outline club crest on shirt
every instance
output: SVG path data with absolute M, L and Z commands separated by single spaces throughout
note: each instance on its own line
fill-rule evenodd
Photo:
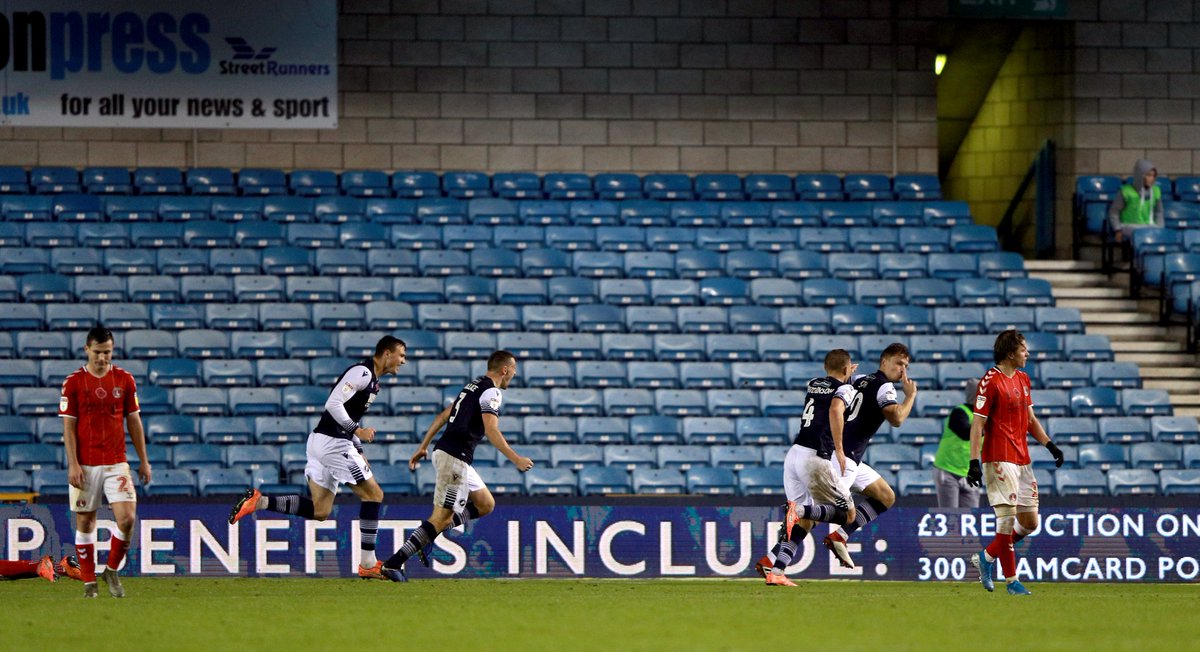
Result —
M 120 388 L 114 387 L 113 392 L 113 397 L 117 399 L 120 399 L 122 395 Z

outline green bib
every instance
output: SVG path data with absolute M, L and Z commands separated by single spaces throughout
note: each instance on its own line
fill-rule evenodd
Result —
M 1152 187 L 1150 200 L 1143 202 L 1138 190 L 1133 185 L 1123 185 L 1120 189 L 1125 202 L 1125 206 L 1120 215 L 1121 224 L 1154 224 L 1154 208 L 1161 200 L 1161 191 L 1157 184 Z
M 949 416 L 944 423 L 942 437 L 939 444 L 934 462 L 935 466 L 960 477 L 964 477 L 968 474 L 970 454 L 970 442 L 962 440 L 949 429 Z M 963 403 L 953 408 L 964 410 L 968 417 L 969 422 L 973 420 L 973 412 Z

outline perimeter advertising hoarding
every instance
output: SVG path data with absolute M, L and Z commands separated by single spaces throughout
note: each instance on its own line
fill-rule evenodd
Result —
M 0 0 L 0 126 L 188 128 L 331 128 L 337 127 L 337 5 L 336 0 L 168 2 L 145 0 Z
M 502 497 L 497 512 L 472 524 L 469 532 L 453 532 L 439 539 L 432 568 L 426 569 L 415 560 L 409 564 L 411 578 L 458 577 L 752 577 L 754 561 L 774 542 L 781 512 L 778 508 L 662 505 L 554 505 L 504 506 Z M 138 527 L 123 572 L 135 576 L 351 576 L 358 561 L 357 505 L 338 505 L 328 521 L 314 523 L 263 511 L 237 525 L 227 525 L 228 505 L 183 503 L 140 504 Z M 1037 581 L 1192 582 L 1200 575 L 1200 508 L 1046 508 L 1040 531 L 1018 545 L 1020 578 Z M 802 578 L 850 578 L 880 580 L 973 580 L 975 575 L 964 558 L 994 534 L 994 518 L 990 512 L 909 508 L 895 508 L 854 536 L 850 547 L 859 567 L 843 570 L 818 541 L 830 530 L 822 524 L 807 540 L 789 575 Z M 64 505 L 0 506 L 0 556 L 11 559 L 70 552 L 73 539 L 70 519 Z M 385 505 L 380 525 L 378 551 L 384 559 L 428 513 L 429 507 L 418 504 Z M 103 562 L 109 533 L 102 530 L 96 556 Z M 100 528 L 112 528 L 111 512 L 100 512 Z

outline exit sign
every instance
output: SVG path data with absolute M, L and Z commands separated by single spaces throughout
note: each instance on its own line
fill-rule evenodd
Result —
M 950 0 L 950 15 L 961 17 L 997 17 L 1030 18 L 1053 17 L 1065 16 L 1067 12 L 1067 0 Z

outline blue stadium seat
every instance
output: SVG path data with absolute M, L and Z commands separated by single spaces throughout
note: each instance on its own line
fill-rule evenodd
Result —
M 576 439 L 585 445 L 592 444 L 611 444 L 626 443 L 629 439 L 629 420 L 623 418 L 609 417 L 594 417 L 592 418 L 576 420 Z M 571 465 L 578 467 L 581 462 L 574 460 Z M 562 451 L 563 455 L 571 453 L 570 448 Z M 595 463 L 602 463 L 602 459 L 594 458 Z M 592 465 L 589 460 L 588 465 Z
M 899 494 L 904 496 L 925 495 L 936 495 L 937 489 L 931 473 L 926 469 L 915 470 L 911 469 L 897 471 L 897 487 Z
M 1049 419 L 1045 424 L 1048 434 L 1057 442 L 1074 444 L 1095 443 L 1099 442 L 1098 425 L 1097 419 L 1087 418 L 1066 417 Z
M 597 249 L 594 227 L 572 226 L 550 226 L 545 229 L 546 243 L 549 247 L 567 251 L 593 251 Z
M 880 315 L 878 309 L 870 306 L 869 305 L 838 305 L 831 308 L 831 321 L 833 332 L 837 334 L 847 334 L 878 333 L 880 329 Z
M 522 310 L 522 314 L 526 330 L 531 331 L 570 331 L 574 322 L 573 310 L 569 307 L 560 305 L 542 306 L 526 305 Z M 572 349 L 571 354 L 577 357 L 584 355 L 591 357 L 598 357 L 599 352 L 591 347 L 591 342 L 585 339 L 586 347 L 581 350 Z M 561 337 L 551 343 L 560 346 L 567 344 Z M 554 293 L 553 284 L 551 284 L 551 296 L 553 301 Z
M 517 225 L 519 222 L 516 204 L 507 199 L 489 198 L 478 198 L 469 200 L 467 210 L 468 222 L 473 225 L 485 225 L 489 226 L 508 225 Z
M 796 199 L 792 179 L 782 174 L 753 174 L 747 176 L 743 181 L 743 189 L 748 199 L 755 201 L 761 200 L 782 201 L 790 201 Z
M 920 205 L 912 202 L 892 202 L 879 201 L 871 203 L 872 217 L 875 224 L 881 227 L 919 227 L 924 224 L 922 210 Z M 902 232 L 911 229 L 903 229 Z M 897 241 L 895 246 L 899 246 Z
M 1107 443 L 1132 444 L 1142 442 L 1148 442 L 1151 437 L 1149 418 L 1142 417 L 1104 416 L 1099 418 L 1099 432 L 1101 440 Z
M 612 387 L 602 390 L 606 416 L 630 416 L 649 415 L 655 411 L 655 396 L 650 390 L 642 389 L 630 389 Z M 631 437 L 637 440 L 636 424 L 631 424 Z
M 964 225 L 952 227 L 949 231 L 949 237 L 950 247 L 953 252 L 964 253 L 979 253 L 997 251 L 1000 247 L 995 228 L 990 226 L 980 225 Z
M 1153 471 L 1144 469 L 1115 469 L 1107 473 L 1108 486 L 1110 495 L 1147 494 L 1156 494 L 1159 490 L 1159 478 Z
M 385 172 L 370 170 L 348 170 L 342 172 L 339 178 L 339 186 L 343 194 L 354 197 L 387 197 L 391 195 L 388 176 Z
M 920 417 L 910 417 L 899 427 L 893 429 L 893 441 L 900 444 L 913 445 L 920 445 L 940 442 L 943 427 L 941 419 Z
M 394 298 L 399 301 L 415 304 L 426 303 L 438 303 L 446 301 L 444 286 L 445 282 L 443 278 L 395 278 L 394 283 Z
M 1078 309 L 1074 308 L 1038 307 L 1035 314 L 1038 330 L 1046 332 L 1071 333 L 1084 333 L 1084 323 Z
M 517 207 L 520 224 L 528 227 L 565 226 L 570 224 L 569 211 L 569 206 L 566 201 L 550 200 L 525 200 L 519 202 Z
M 577 200 L 569 202 L 568 206 L 570 222 L 574 226 L 609 227 L 617 227 L 620 223 L 619 210 L 617 204 L 608 201 Z
M 924 254 L 939 253 L 945 253 L 949 251 L 949 235 L 947 230 L 934 227 L 911 227 L 898 230 L 900 251 L 907 253 L 920 253 Z
M 357 197 L 320 197 L 313 204 L 313 216 L 319 222 L 328 225 L 346 225 L 341 230 L 342 244 L 359 247 L 379 247 L 388 243 L 388 232 L 382 223 L 372 223 L 376 230 L 370 233 L 370 240 L 364 235 L 347 238 L 348 234 L 355 234 L 362 231 L 361 222 L 366 218 L 366 203 Z M 356 232 L 351 225 L 358 225 Z
M 29 472 L 19 469 L 11 470 L 0 470 L 0 493 L 28 493 L 31 489 L 31 476 Z
M 371 197 L 365 200 L 364 209 L 366 217 L 370 222 L 388 225 L 412 225 L 416 223 L 416 202 L 412 199 Z
M 61 450 L 54 445 L 43 443 L 17 443 L 8 446 L 8 468 L 13 469 L 31 471 L 46 469 L 58 469 L 61 465 Z
M 920 466 L 919 449 L 913 446 L 901 444 L 874 444 L 867 449 L 866 460 L 873 468 L 896 472 L 905 469 L 918 469 Z
M 53 198 L 49 196 L 21 195 L 5 195 L 0 201 L 0 211 L 3 215 L 4 220 L 10 222 L 29 222 L 48 221 L 52 218 L 54 205 Z
M 1154 416 L 1150 418 L 1153 440 L 1161 442 L 1192 443 L 1200 441 L 1200 428 L 1195 417 L 1189 416 Z
M 977 276 L 975 258 L 969 254 L 957 253 L 930 253 L 927 263 L 930 276 L 936 279 L 954 280 L 972 278 Z
M 949 227 L 961 225 L 968 225 L 972 223 L 968 203 L 964 201 L 931 201 L 924 204 L 924 215 L 926 224 L 939 227 Z
M 491 179 L 491 188 L 494 195 L 506 199 L 539 199 L 542 195 L 542 180 L 538 175 L 526 172 L 495 173 Z
M 542 180 L 542 191 L 552 200 L 588 200 L 595 197 L 592 179 L 585 174 L 579 173 L 553 173 L 545 175 Z
M 1162 492 L 1167 496 L 1188 494 L 1193 495 L 1200 494 L 1200 469 L 1188 469 L 1186 470 L 1165 470 L 1159 474 Z
M 842 180 L 833 174 L 802 174 L 795 177 L 794 188 L 800 200 L 843 200 Z
M 625 494 L 632 493 L 628 471 L 609 467 L 595 466 L 582 469 L 578 472 L 579 494 L 586 495 Z
M 1058 470 L 1055 474 L 1056 493 L 1060 495 L 1107 495 L 1107 481 L 1105 473 L 1098 469 L 1068 469 L 1064 468 Z
M 943 389 L 965 389 L 969 381 L 981 377 L 990 365 L 978 363 L 962 362 L 942 362 L 937 365 L 938 386 Z
M 61 166 L 44 166 L 31 168 L 29 175 L 30 184 L 38 194 L 49 194 L 78 193 L 82 191 L 79 174 L 74 168 Z
M 172 456 L 174 468 L 179 469 L 186 469 L 195 471 L 204 468 L 219 469 L 224 467 L 223 451 L 226 447 L 202 443 L 183 443 L 172 447 Z
M 28 194 L 31 190 L 28 176 L 25 170 L 18 166 L 0 166 L 0 194 L 12 194 L 17 195 Z
M 248 444 L 253 440 L 255 433 L 254 420 L 249 417 L 207 417 L 199 420 L 201 441 L 210 444 Z
M 127 168 L 119 167 L 89 167 L 82 171 L 81 178 L 83 189 L 88 193 L 94 195 L 121 194 L 133 194 L 133 185 L 130 172 Z
M 209 205 L 209 209 L 213 218 L 230 222 L 266 219 L 265 198 L 260 196 L 248 197 L 212 197 Z M 274 222 L 311 221 L 311 209 L 306 219 L 302 209 L 298 214 L 290 209 L 302 208 L 311 203 L 301 199 L 298 204 L 283 201 L 291 198 L 285 197 L 271 197 L 272 209 L 277 217 Z M 167 198 L 160 200 L 160 212 L 165 220 L 170 220 L 171 215 L 166 208 Z M 195 210 L 189 203 L 184 209 L 189 212 Z
M 1128 468 L 1127 447 L 1114 444 L 1101 444 L 1093 443 L 1080 445 L 1078 449 L 1078 463 L 1080 467 L 1085 469 L 1092 468 L 1107 471 L 1111 469 L 1121 469 Z
M 785 307 L 780 310 L 780 325 L 786 333 L 828 333 L 832 332 L 830 308 L 814 307 Z
M 848 174 L 843 180 L 843 186 L 849 200 L 853 201 L 860 200 L 872 201 L 877 200 L 892 200 L 894 196 L 891 180 L 884 175 L 876 174 Z
M 243 168 L 237 174 L 237 184 L 240 194 L 248 196 L 265 195 L 286 195 L 288 191 L 287 181 L 283 172 L 277 169 L 257 168 Z
M 52 304 L 44 309 L 35 303 L 10 303 L 0 305 L 0 328 L 11 331 L 28 330 L 35 331 L 53 323 L 52 328 L 77 327 L 85 323 L 90 319 L 94 323 L 98 311 L 95 306 L 73 306 L 66 304 Z
M 996 306 L 1004 304 L 1004 288 L 998 280 L 976 277 L 974 278 L 960 278 L 954 281 L 956 303 L 960 306 Z
M 417 200 L 416 205 L 416 217 L 419 224 L 426 225 L 462 225 L 467 223 L 466 212 L 467 203 L 459 199 L 451 197 L 425 197 Z
M 339 191 L 338 178 L 335 172 L 327 170 L 293 170 L 287 177 L 287 189 L 294 195 L 305 197 L 318 197 L 326 195 L 336 195 Z
M 901 281 L 895 280 L 861 279 L 854 282 L 853 290 L 856 303 L 872 306 L 881 306 L 898 305 L 904 303 L 904 287 Z
M 960 340 L 960 351 L 962 360 L 971 362 L 990 363 L 993 361 L 993 346 L 995 337 L 990 335 L 963 335 Z
M 927 200 L 941 199 L 941 190 L 940 183 L 935 175 L 919 174 L 897 174 L 893 180 L 892 187 L 898 199 L 902 201 Z
M 1073 361 L 1100 361 L 1109 362 L 1113 361 L 1113 353 L 1112 346 L 1107 336 L 1099 335 L 1069 334 L 1064 337 L 1065 344 L 1064 348 L 1068 358 Z
M 739 493 L 746 496 L 755 495 L 782 495 L 782 472 L 778 469 L 761 467 L 753 468 L 744 468 L 738 473 Z
M 255 443 L 262 444 L 285 445 L 291 443 L 297 443 L 304 442 L 311 431 L 312 424 L 310 419 L 306 417 L 285 417 L 262 415 L 254 417 L 255 431 Z
M 632 471 L 632 480 L 634 492 L 640 494 L 682 494 L 686 492 L 686 487 L 683 475 L 680 471 L 668 469 L 651 469 L 639 468 Z
M 1126 362 L 1096 362 L 1091 365 L 1091 380 L 1094 385 L 1117 388 L 1141 388 L 1141 382 L 1140 373 L 1136 363 Z
M 1031 391 L 1034 413 L 1041 419 L 1052 417 L 1071 417 L 1071 399 L 1070 394 L 1067 390 L 1055 389 L 1035 389 Z
M 825 226 L 845 228 L 852 227 L 873 227 L 873 220 L 871 206 L 865 203 L 837 203 L 826 203 L 821 205 L 822 222 Z
M 886 333 L 932 333 L 934 329 L 934 323 L 930 311 L 926 308 L 918 306 L 896 305 L 890 305 L 883 308 L 881 316 L 881 324 Z
M 199 496 L 228 496 L 242 493 L 251 483 L 251 475 L 249 471 L 242 469 L 203 468 L 197 471 L 197 485 Z
M 805 250 L 821 252 L 844 252 L 849 251 L 849 243 L 846 229 L 827 227 L 817 227 L 800 230 L 799 247 Z
M 35 359 L 64 359 L 70 357 L 73 350 L 70 346 L 67 334 L 60 332 L 43 332 L 24 331 L 16 333 L 16 347 L 18 356 L 22 358 Z
M 983 333 L 985 328 L 981 308 L 959 308 L 937 307 L 933 310 L 934 315 L 933 320 L 937 327 L 939 333 L 956 333 L 960 334 Z
M 1049 283 L 1043 279 L 1015 278 L 1008 278 L 1004 283 L 1004 293 L 1006 302 L 1010 305 L 1035 306 L 1053 306 L 1055 301 Z
M 904 282 L 904 292 L 907 303 L 911 305 L 936 307 L 941 306 L 954 306 L 956 302 L 953 282 L 942 279 L 920 278 L 910 278 Z
M 804 201 L 785 201 L 781 202 L 772 202 L 771 207 L 772 220 L 775 226 L 783 228 L 794 227 L 820 227 L 822 223 L 820 206 L 815 203 Z M 792 245 L 784 248 L 795 248 L 796 240 L 793 235 Z
M 1036 328 L 1035 321 L 1035 313 L 1032 307 L 1003 306 L 985 308 L 983 313 L 986 331 L 990 333 L 994 333 L 1011 329 L 1028 333 Z M 1060 345 L 1054 347 L 1055 353 L 1062 353 Z M 1041 335 L 1048 335 L 1057 342 L 1057 336 L 1050 334 L 1037 334 Z M 1035 353 L 1031 348 L 1031 357 Z M 1027 342 L 1032 348 L 1032 342 Z
M 1121 398 L 1123 413 L 1128 416 L 1173 416 L 1173 411 L 1169 396 L 1165 390 L 1157 389 L 1122 389 Z

